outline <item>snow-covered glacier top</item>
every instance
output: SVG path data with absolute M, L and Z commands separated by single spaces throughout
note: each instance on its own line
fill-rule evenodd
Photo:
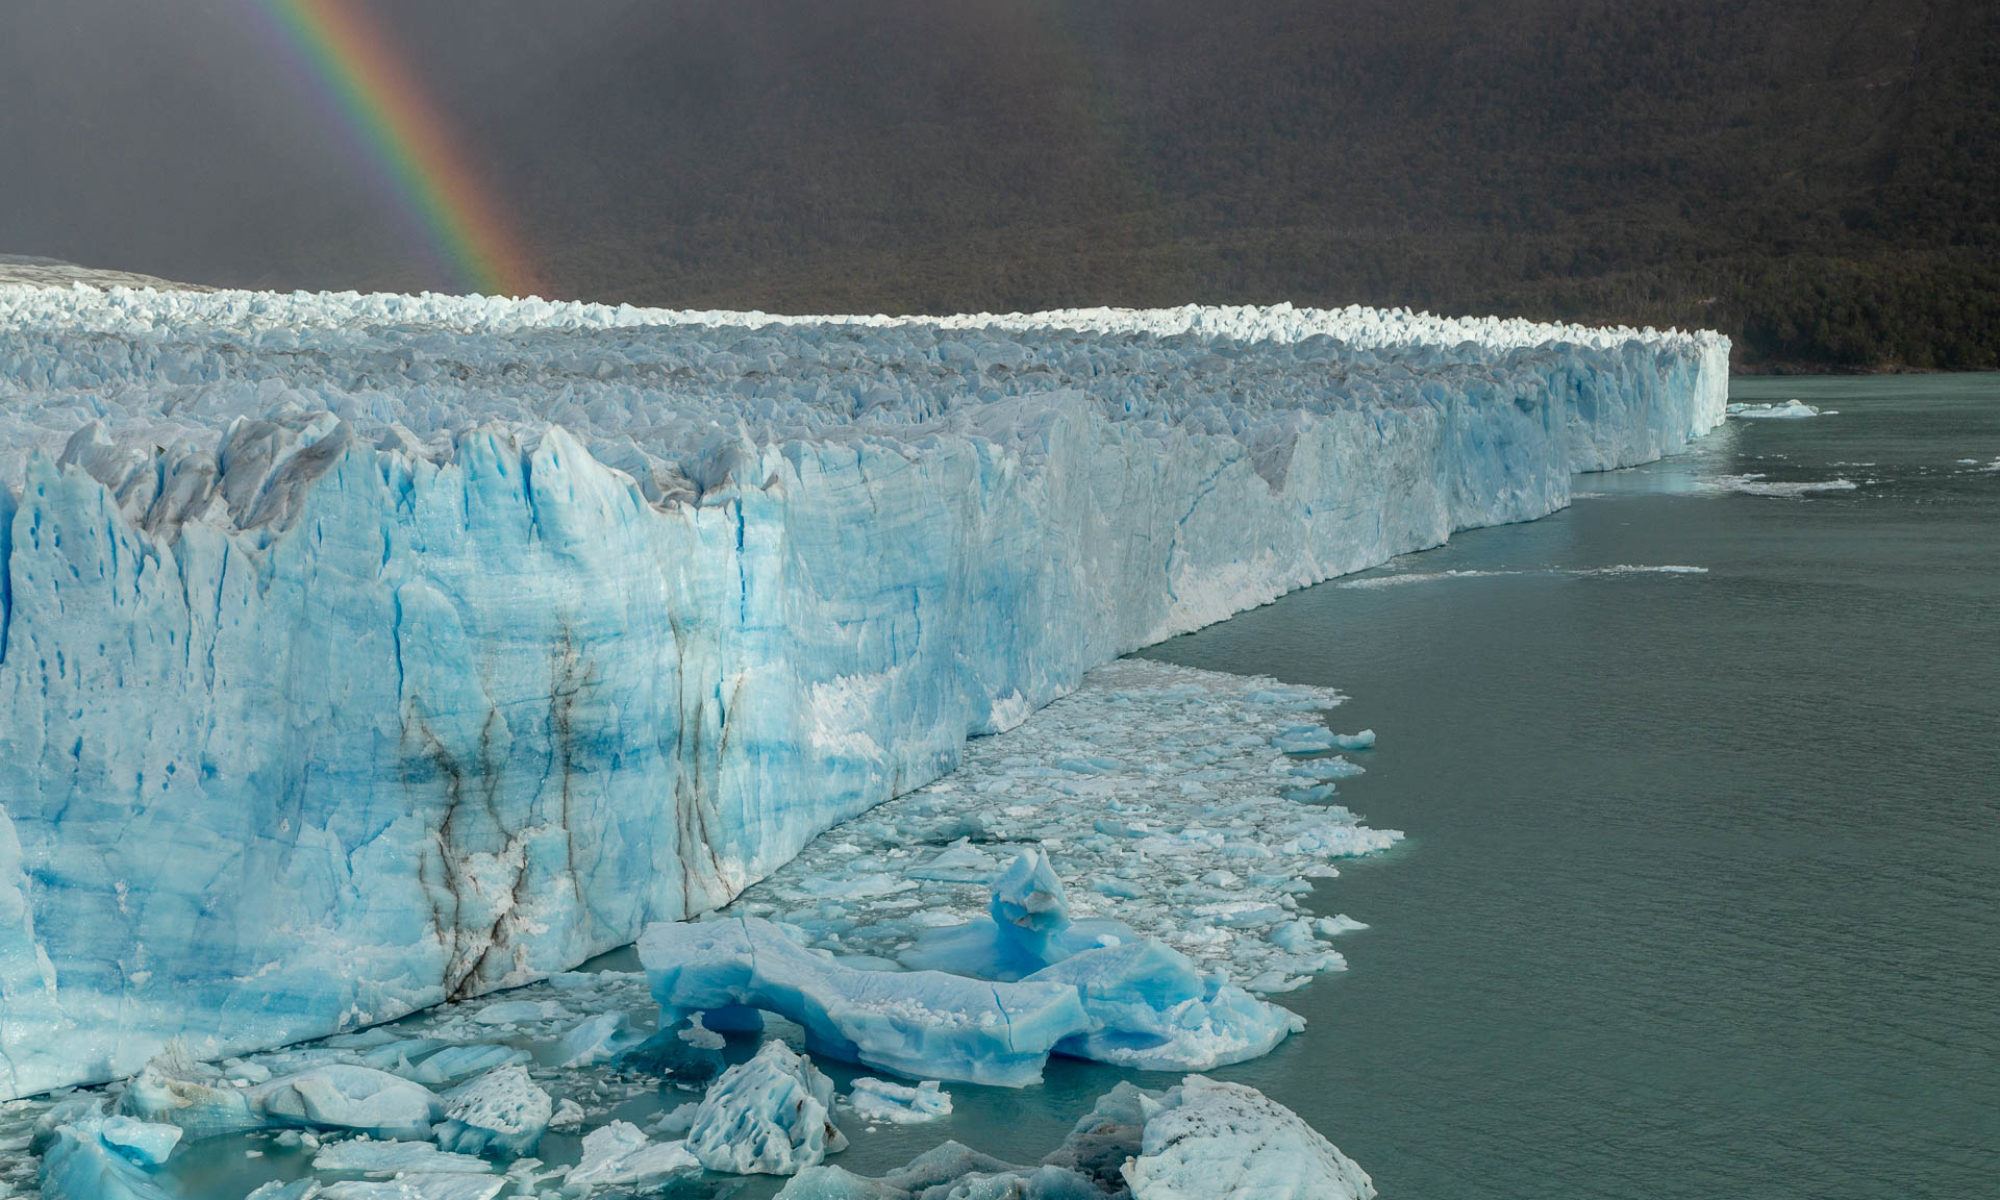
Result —
M 564 426 L 601 462 L 631 474 L 652 503 L 692 499 L 716 483 L 741 451 L 793 441 L 892 440 L 920 453 L 925 438 L 968 429 L 1003 441 L 1018 431 L 1018 414 L 991 406 L 1016 397 L 1091 397 L 1106 417 L 1161 435 L 1170 427 L 1237 438 L 1280 476 L 1299 412 L 1426 404 L 1439 390 L 1520 392 L 1579 352 L 1678 352 L 1698 361 L 1726 343 L 1714 335 L 1429 316 L 1401 310 L 1191 306 L 1161 310 L 1091 309 L 937 317 L 809 316 L 671 310 L 481 297 L 88 289 L 0 288 L 0 482 L 18 487 L 27 457 L 37 449 L 85 464 L 135 512 L 147 510 L 185 474 L 268 472 L 346 422 L 361 439 L 443 461 L 471 428 Z M 212 510 L 243 524 L 256 505 L 236 502 Z M 238 479 L 231 500 L 262 494 L 262 480 Z M 195 516 L 180 485 L 181 507 L 149 523 Z M 260 423 L 231 433 L 238 417 Z

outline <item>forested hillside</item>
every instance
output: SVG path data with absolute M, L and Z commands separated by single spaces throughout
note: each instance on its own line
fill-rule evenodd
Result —
M 436 65 L 429 82 L 520 216 L 554 293 L 603 299 L 798 310 L 937 310 L 1220 301 L 1362 302 L 1597 321 L 1716 326 L 1737 337 L 1743 367 L 2000 367 L 2000 19 L 1991 0 L 1243 0 L 840 0 L 581 0 L 561 6 L 447 0 L 416 6 L 373 3 L 414 60 Z M 412 286 L 428 282 L 368 213 L 369 197 L 271 130 L 279 111 L 248 132 L 229 196 L 179 244 L 135 241 L 116 265 L 214 282 Z M 106 260 L 51 203 L 0 230 L 12 249 Z M 290 204 L 289 228 L 230 213 L 229 204 Z

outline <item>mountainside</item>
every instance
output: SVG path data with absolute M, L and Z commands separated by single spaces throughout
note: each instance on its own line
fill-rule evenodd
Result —
M 1261 0 L 1225 8 L 1183 0 L 740 2 L 582 0 L 559 11 L 448 0 L 420 7 L 371 3 L 521 214 L 554 293 L 597 299 L 814 311 L 1008 310 L 1095 303 L 1269 302 L 1406 304 L 1438 310 L 1719 328 L 1736 338 L 1740 367 L 2000 367 L 2000 18 L 1981 0 L 1513 0 L 1501 5 L 1449 0 Z M 0 200 L 0 244 L 222 284 L 413 287 L 431 283 L 363 186 L 327 166 L 325 141 L 284 136 L 304 115 L 236 93 L 271 80 L 207 79 L 188 111 L 93 123 L 95 134 L 161 164 L 148 195 L 92 195 L 89 225 L 57 185 Z M 1 50 L 74 122 L 119 102 Z M 213 165 L 229 182 L 195 179 L 171 163 L 173 144 L 219 125 L 238 139 Z M 114 216 L 147 200 L 154 215 Z

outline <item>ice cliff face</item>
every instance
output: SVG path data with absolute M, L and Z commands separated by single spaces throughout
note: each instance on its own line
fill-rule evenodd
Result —
M 1723 417 L 1727 344 L 1721 337 L 1424 318 L 1363 310 L 1201 309 L 910 320 L 670 313 L 488 299 L 0 289 L 0 1097 L 133 1072 L 175 1034 L 202 1057 L 321 1035 L 555 971 L 635 938 L 645 923 L 711 909 L 785 861 L 819 830 L 950 770 L 967 735 L 1008 727 L 1110 657 L 1475 526 L 1537 517 L 1568 502 L 1570 474 L 1670 453 Z

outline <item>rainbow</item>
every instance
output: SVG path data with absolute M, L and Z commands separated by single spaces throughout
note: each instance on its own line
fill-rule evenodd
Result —
M 537 292 L 539 277 L 513 228 L 386 37 L 350 0 L 248 0 L 267 20 L 282 46 L 314 80 L 371 160 L 380 178 L 427 240 L 434 254 L 468 291 L 519 296 Z

